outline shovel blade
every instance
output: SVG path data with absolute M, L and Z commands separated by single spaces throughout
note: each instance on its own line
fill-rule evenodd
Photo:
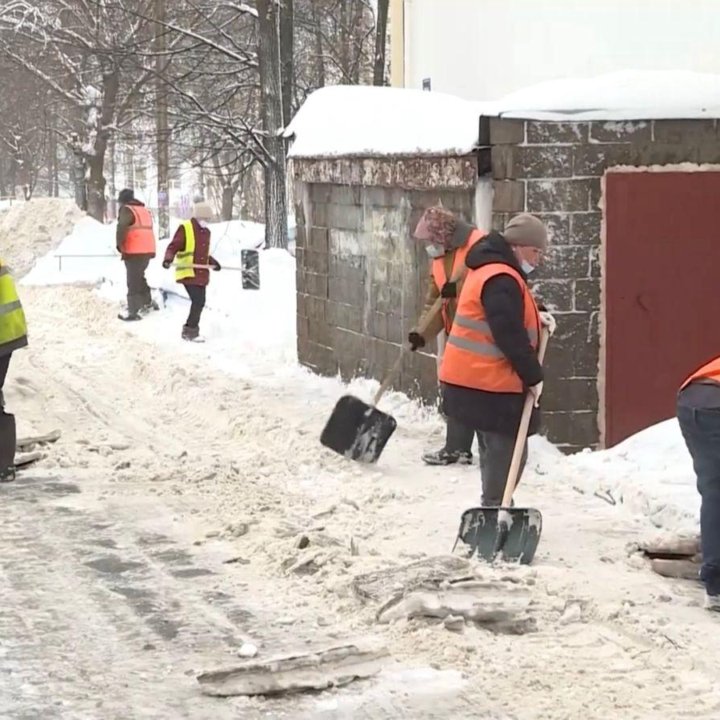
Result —
M 250 289 L 255 290 L 260 288 L 259 254 L 257 250 L 253 249 L 241 249 L 241 274 L 242 288 L 245 290 Z
M 520 562 L 520 564 L 531 564 L 539 542 L 542 529 L 542 516 L 539 510 L 532 508 L 477 507 L 466 510 L 462 515 L 456 543 L 461 543 L 469 558 L 476 557 L 492 562 L 499 559 L 509 562 Z
M 351 395 L 345 395 L 339 399 L 320 437 L 320 442 L 326 447 L 350 459 L 365 463 L 373 463 L 377 461 L 388 440 L 395 430 L 397 423 L 393 417 Z

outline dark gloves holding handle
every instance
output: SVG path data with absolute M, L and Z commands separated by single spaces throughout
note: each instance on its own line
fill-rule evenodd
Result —
M 448 281 L 443 286 L 440 292 L 440 296 L 445 299 L 457 298 L 457 287 L 456 282 Z
M 413 331 L 409 333 L 408 338 L 408 343 L 409 341 L 411 351 L 415 352 L 419 348 L 425 347 L 425 339 L 418 333 Z

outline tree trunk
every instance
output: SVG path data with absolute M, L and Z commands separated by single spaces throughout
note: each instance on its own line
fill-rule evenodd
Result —
M 316 68 L 318 87 L 324 87 L 326 83 L 323 40 L 322 34 L 321 17 L 318 13 L 316 3 L 312 2 L 312 9 L 313 19 L 315 26 L 315 51 L 317 67 Z
M 169 233 L 169 141 L 167 95 L 164 81 L 167 65 L 165 28 L 157 23 L 155 31 L 156 67 L 156 111 L 155 115 L 156 127 L 158 219 L 160 237 L 167 237 Z M 166 5 L 165 0 L 155 0 L 155 15 L 160 24 L 166 19 Z
M 286 185 L 285 141 L 278 133 L 283 128 L 279 40 L 279 20 L 277 6 L 273 0 L 257 0 L 259 36 L 258 41 L 258 53 L 265 148 L 268 154 L 264 161 L 265 173 L 265 241 L 266 247 L 287 249 L 288 243 Z
M 283 123 L 285 127 L 291 121 L 292 99 L 294 95 L 294 69 L 293 65 L 294 49 L 294 0 L 283 0 L 283 5 L 280 14 L 280 48 L 282 95 Z
M 105 200 L 104 157 L 104 151 L 103 154 L 90 156 L 86 158 L 87 170 L 87 176 L 86 180 L 87 190 L 87 211 L 89 215 L 100 222 L 104 222 L 106 205 Z
M 229 186 L 224 184 L 222 187 L 221 214 L 222 221 L 231 221 L 233 218 L 233 214 L 235 194 L 235 188 L 231 185 Z
M 109 165 L 108 206 L 107 213 L 109 219 L 115 219 L 117 210 L 116 166 L 116 142 L 113 140 L 109 142 L 109 154 L 108 159 Z
M 377 86 L 385 85 L 386 58 L 387 38 L 387 24 L 388 18 L 389 0 L 378 0 L 377 5 L 376 31 L 373 84 Z

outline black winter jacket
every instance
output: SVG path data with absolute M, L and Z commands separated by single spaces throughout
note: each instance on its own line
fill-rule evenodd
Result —
M 524 324 L 523 290 L 511 275 L 501 274 L 495 276 L 485 283 L 480 300 L 484 308 L 487 320 L 495 342 L 524 383 L 525 389 L 543 380 L 543 372 L 535 351 L 531 346 Z M 442 409 L 445 414 L 476 430 L 514 436 L 517 431 L 526 393 L 504 393 L 490 392 L 442 383 Z M 483 240 L 475 245 L 467 255 L 466 264 L 470 270 L 492 263 L 502 263 L 512 268 L 526 278 L 509 245 L 500 233 L 492 232 Z M 540 418 L 539 411 L 535 410 L 531 419 L 529 434 L 538 432 Z

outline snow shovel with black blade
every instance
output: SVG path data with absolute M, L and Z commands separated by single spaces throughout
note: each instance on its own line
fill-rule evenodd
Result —
M 534 557 L 540 538 L 542 527 L 542 516 L 539 510 L 532 508 L 511 507 L 512 496 L 516 487 L 534 401 L 532 393 L 528 392 L 526 396 L 501 505 L 497 507 L 479 507 L 467 509 L 462 515 L 457 538 L 453 547 L 453 553 L 460 541 L 466 547 L 468 559 L 476 556 L 492 563 L 499 557 L 508 562 L 518 561 L 522 564 L 530 564 Z M 548 340 L 548 332 L 544 327 L 541 331 L 538 359 L 542 365 Z
M 410 345 L 404 345 L 392 368 L 387 374 L 375 395 L 371 405 L 354 396 L 346 394 L 339 399 L 320 437 L 321 444 L 349 459 L 365 463 L 375 463 L 379 458 L 387 442 L 397 426 L 396 420 L 388 414 L 378 410 L 376 406 L 389 387 L 393 377 L 399 369 L 405 356 L 410 350 Z M 441 309 L 444 300 L 439 296 L 416 330 L 422 335 Z M 450 281 L 457 283 L 462 280 L 466 270 L 464 264 Z

